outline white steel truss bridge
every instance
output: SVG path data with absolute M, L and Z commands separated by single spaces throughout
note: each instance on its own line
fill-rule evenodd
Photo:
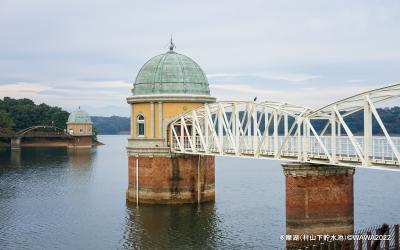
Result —
M 223 102 L 208 104 L 184 114 L 169 124 L 169 142 L 172 152 L 180 154 L 230 156 L 272 159 L 286 161 L 294 161 L 355 167 L 375 168 L 389 170 L 400 170 L 400 138 L 389 134 L 378 112 L 384 101 L 394 102 L 400 95 L 400 84 L 395 84 L 359 94 L 336 102 L 316 110 L 286 103 L 272 102 L 243 102 L 239 101 Z M 348 118 L 358 114 L 362 128 L 355 129 L 349 122 Z M 373 134 L 373 125 L 378 132 Z

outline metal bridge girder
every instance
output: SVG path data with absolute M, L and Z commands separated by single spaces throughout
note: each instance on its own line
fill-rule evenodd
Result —
M 390 136 L 377 112 L 375 105 L 400 96 L 400 83 L 390 86 L 369 91 L 336 102 L 314 111 L 308 108 L 285 103 L 271 102 L 246 102 L 236 101 L 211 103 L 186 113 L 171 123 L 171 139 L 170 143 L 172 151 L 176 153 L 232 156 L 308 162 L 333 165 L 365 167 L 395 170 L 400 170 L 400 138 Z M 346 122 L 346 117 L 360 111 L 364 111 L 364 136 L 356 136 Z M 372 121 L 374 117 L 385 136 L 372 136 Z M 312 122 L 317 120 L 322 120 L 324 125 L 322 131 L 318 132 Z

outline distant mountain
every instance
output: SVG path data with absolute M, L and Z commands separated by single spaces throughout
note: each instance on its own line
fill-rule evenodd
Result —
M 16 131 L 36 125 L 54 125 L 60 128 L 66 128 L 66 124 L 69 114 L 68 112 L 59 107 L 53 107 L 46 104 L 35 104 L 32 100 L 26 99 L 14 99 L 9 97 L 0 98 L 0 129 L 11 131 Z M 129 134 L 130 130 L 130 117 L 116 116 L 107 117 L 101 116 L 92 116 L 93 125 L 100 134 Z M 378 108 L 377 110 L 389 134 L 394 135 L 400 135 L 400 107 L 395 106 L 390 108 Z M 355 135 L 359 135 L 363 133 L 363 111 L 361 110 L 346 117 L 345 121 L 352 130 Z M 374 135 L 382 135 L 382 131 L 375 118 L 373 118 L 372 129 Z M 316 131 L 320 132 L 325 125 L 326 121 L 313 121 L 312 123 Z M 261 119 L 260 125 L 261 131 L 264 126 L 264 119 Z M 281 123 L 278 128 L 281 134 L 283 131 L 283 126 Z M 293 124 L 293 119 L 289 119 L 289 125 Z M 239 112 L 239 116 L 243 117 L 243 112 Z M 230 117 L 229 112 L 226 116 Z
M 130 109 L 129 105 L 119 106 L 95 106 L 97 107 L 81 105 L 81 108 L 93 116 L 111 117 L 112 116 L 128 117 L 130 114 Z M 71 109 L 72 112 L 75 108 L 75 107 Z
M 128 117 L 113 116 L 109 117 L 96 116 L 92 116 L 93 125 L 96 127 L 100 134 L 107 134 L 111 135 L 116 134 L 129 134 L 130 130 L 130 118 Z M 377 110 L 386 128 L 390 134 L 396 135 L 400 135 L 400 107 L 395 107 L 389 108 L 378 108 Z M 362 134 L 363 130 L 363 111 L 359 111 L 345 118 L 345 120 L 348 125 L 352 130 L 353 133 L 357 135 Z M 312 121 L 313 125 L 316 131 L 320 133 L 327 121 Z M 373 119 L 372 127 L 374 135 L 383 134 L 376 120 Z M 264 121 L 263 118 L 260 122 L 260 129 L 263 133 Z M 283 124 L 279 125 L 278 130 L 283 134 Z M 291 125 L 293 121 L 293 118 L 289 118 L 289 125 Z M 243 117 L 243 112 L 240 112 L 238 116 Z M 227 116 L 229 120 L 231 114 L 229 112 Z M 272 132 L 272 125 L 270 128 L 270 132 Z M 329 129 L 327 133 L 329 135 Z
M 377 108 L 377 111 L 387 131 L 391 135 L 400 135 L 400 106 L 395 106 L 393 107 Z M 362 135 L 364 127 L 364 116 L 363 109 L 344 118 L 345 122 L 351 130 L 354 135 Z M 311 122 L 315 130 L 319 133 L 322 131 L 328 121 L 326 120 L 313 120 Z M 383 135 L 383 132 L 374 116 L 372 119 L 372 133 L 375 135 Z M 259 127 L 261 132 L 265 131 L 264 130 L 264 118 L 261 118 L 260 122 Z M 282 134 L 284 131 L 284 126 L 282 121 L 278 127 L 279 134 Z M 288 118 L 289 129 L 293 123 L 294 119 L 291 117 Z M 271 124 L 268 131 L 271 133 L 273 132 L 273 127 Z M 240 119 L 244 118 L 243 117 L 243 112 L 239 112 Z M 227 112 L 227 118 L 230 119 L 231 114 Z M 329 128 L 325 134 L 330 134 Z M 346 133 L 342 127 L 342 134 Z M 261 117 L 261 112 L 257 116 Z M 253 129 L 253 124 L 251 124 L 251 128 Z M 244 123 L 243 128 L 244 128 L 246 123 Z
M 99 134 L 107 135 L 124 134 L 129 134 L 130 130 L 130 118 L 128 117 L 113 116 L 109 117 L 96 116 L 92 116 L 91 118 L 93 123 L 93 125 L 97 130 Z

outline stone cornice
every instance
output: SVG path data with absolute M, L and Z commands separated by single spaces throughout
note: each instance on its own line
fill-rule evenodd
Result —
M 294 162 L 291 163 L 286 163 L 282 164 L 283 170 L 285 176 L 300 177 L 323 176 L 350 176 L 354 174 L 355 168 L 332 165 L 314 164 L 310 163 Z
M 128 155 L 129 156 L 142 156 L 153 157 L 158 156 L 171 157 L 171 152 L 169 147 L 162 147 L 156 148 L 152 147 L 144 148 L 136 148 L 128 146 L 129 147 L 126 147 Z
M 91 125 L 94 123 L 92 122 L 66 122 L 66 124 L 71 125 Z
M 206 95 L 183 95 L 185 94 L 179 95 L 175 94 L 171 95 L 159 94 L 161 95 L 138 95 L 132 96 L 127 98 L 127 102 L 131 104 L 134 103 L 138 103 L 159 102 L 193 102 L 208 103 L 212 103 L 216 101 L 216 99 L 217 98 Z

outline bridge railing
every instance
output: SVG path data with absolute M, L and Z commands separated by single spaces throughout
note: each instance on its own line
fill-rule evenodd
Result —
M 19 137 L 19 138 L 23 137 L 36 136 L 55 136 L 62 135 L 60 136 L 70 137 L 70 135 L 64 130 L 55 126 L 51 125 L 38 125 L 23 129 L 15 133 L 15 137 Z M 47 131 L 40 131 L 40 129 L 43 129 Z
M 391 162 L 395 164 L 398 162 L 395 154 L 390 145 L 384 136 L 373 136 L 371 143 L 371 147 L 369 150 L 369 159 L 376 163 L 380 163 Z M 350 139 L 346 136 L 341 136 L 336 138 L 336 157 L 343 161 L 347 160 L 352 161 L 361 161 Z M 318 157 L 327 158 L 321 146 L 315 137 L 309 137 L 310 143 L 308 151 L 310 153 L 310 157 Z M 332 141 L 330 136 L 324 136 L 320 138 L 325 146 L 329 152 L 332 152 Z M 392 141 L 397 149 L 400 150 L 400 137 L 392 137 Z M 355 139 L 360 146 L 364 147 L 364 136 L 355 136 Z
M 372 144 L 370 160 L 376 163 L 391 163 L 396 164 L 397 162 L 395 154 L 384 136 L 374 136 L 372 140 Z M 200 136 L 183 136 L 183 146 L 186 153 L 202 154 L 208 152 L 211 154 L 220 154 L 219 149 L 214 141 L 214 137 L 209 137 L 209 148 L 207 149 L 203 147 Z M 336 144 L 336 157 L 341 161 L 349 161 L 358 162 L 361 161 L 349 138 L 345 136 L 337 137 Z M 318 140 L 314 137 L 303 137 L 300 139 L 308 141 L 307 148 L 303 148 L 309 158 L 320 159 L 328 159 Z M 298 137 L 292 136 L 287 138 L 288 142 L 283 147 L 281 153 L 282 157 L 292 158 L 297 157 L 299 153 L 298 145 Z M 239 155 L 254 155 L 256 151 L 253 146 L 254 144 L 254 138 L 250 138 L 246 136 L 242 136 L 240 139 L 240 146 Z M 258 157 L 274 157 L 275 153 L 273 140 L 266 140 L 261 143 L 263 144 L 257 144 L 261 147 L 258 153 Z M 232 144 L 228 136 L 223 136 L 223 142 L 224 154 L 236 155 L 235 147 Z M 324 136 L 320 138 L 328 151 L 332 153 L 331 136 Z M 174 151 L 181 151 L 176 137 L 172 139 L 172 147 Z M 400 137 L 394 137 L 393 141 L 397 149 L 400 150 Z M 361 136 L 356 136 L 355 138 L 362 147 L 365 139 Z M 279 136 L 279 145 L 283 145 L 286 138 L 285 136 Z M 195 150 L 192 149 L 189 138 L 195 142 Z

